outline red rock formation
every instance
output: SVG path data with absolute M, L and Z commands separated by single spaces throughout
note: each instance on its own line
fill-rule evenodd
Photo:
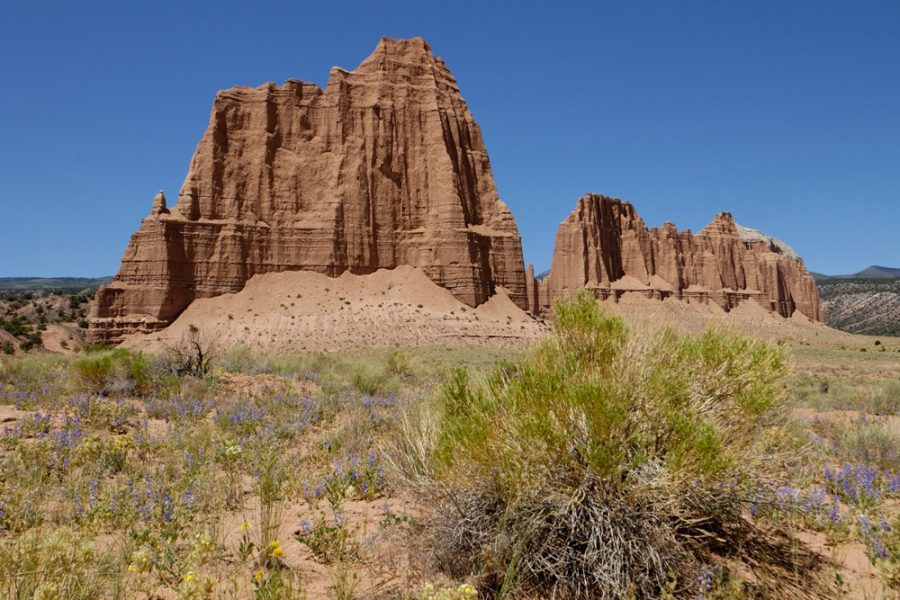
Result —
M 679 232 L 671 222 L 649 230 L 631 204 L 603 196 L 590 194 L 579 200 L 575 210 L 558 228 L 550 275 L 542 281 L 535 280 L 530 269 L 527 288 L 531 310 L 536 314 L 546 312 L 557 297 L 574 294 L 578 289 L 589 288 L 599 298 L 618 298 L 626 292 L 638 292 L 657 299 L 672 297 L 689 301 L 712 302 L 727 311 L 743 301 L 754 300 L 767 309 L 787 317 L 798 311 L 814 321 L 825 321 L 814 280 L 791 249 L 779 241 L 735 224 L 729 213 L 719 213 L 710 225 L 694 235 L 688 230 Z
M 313 84 L 290 80 L 282 86 L 269 83 L 256 88 L 237 87 L 217 94 L 208 128 L 197 148 L 176 205 L 169 210 L 161 193 L 129 244 L 114 282 L 98 291 L 89 334 L 94 341 L 115 341 L 128 333 L 163 328 L 196 298 L 238 291 L 254 274 L 306 269 L 334 276 L 348 270 L 359 275 L 404 264 L 415 266 L 466 304 L 476 306 L 492 296 L 497 285 L 507 288 L 513 301 L 525 309 L 527 300 L 520 237 L 512 215 L 497 194 L 481 133 L 443 60 L 434 56 L 423 39 L 397 40 L 383 38 L 372 55 L 353 72 L 334 67 L 324 90 Z

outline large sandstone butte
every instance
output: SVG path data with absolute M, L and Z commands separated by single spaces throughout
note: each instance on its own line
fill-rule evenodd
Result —
M 169 209 L 161 192 L 127 247 L 120 270 L 111 284 L 98 290 L 89 332 L 92 341 L 116 342 L 129 333 L 159 330 L 174 320 L 194 299 L 239 291 L 253 275 L 303 269 L 336 277 L 346 271 L 359 275 L 402 265 L 415 266 L 470 307 L 483 303 L 502 285 L 516 304 L 526 308 L 525 278 L 520 237 L 511 213 L 498 196 L 482 136 L 447 66 L 420 37 L 402 41 L 383 37 L 372 55 L 353 71 L 333 67 L 325 90 L 311 83 L 289 80 L 282 86 L 269 83 L 256 88 L 236 87 L 217 94 L 208 128 L 196 150 L 176 205 Z
M 633 292 L 661 300 L 671 297 L 690 302 L 711 302 L 727 311 L 746 301 L 753 301 L 785 318 L 800 312 L 813 321 L 825 321 L 815 282 L 798 256 L 782 242 L 736 224 L 729 213 L 721 213 L 701 232 L 679 231 L 670 223 L 649 230 L 630 203 L 600 195 L 589 194 L 579 199 L 575 210 L 559 226 L 549 275 L 542 280 L 536 279 L 530 266 L 527 275 L 528 308 L 535 314 L 547 313 L 556 297 L 573 295 L 578 289 L 587 288 L 598 298 L 618 300 L 624 294 Z

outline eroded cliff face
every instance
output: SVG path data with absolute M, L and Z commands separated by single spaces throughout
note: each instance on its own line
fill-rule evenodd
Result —
M 239 291 L 254 274 L 303 269 L 336 276 L 347 270 L 358 275 L 406 264 L 417 268 L 471 307 L 484 302 L 502 285 L 521 308 L 528 307 L 520 237 L 510 211 L 498 197 L 481 133 L 445 64 L 422 39 L 396 40 L 383 38 L 372 55 L 352 72 L 333 67 L 326 88 L 298 81 L 230 89 L 217 94 L 208 128 L 197 148 L 176 205 L 169 210 L 161 193 L 155 198 L 151 210 L 125 251 L 121 269 L 111 284 L 98 290 L 88 336 L 95 341 L 117 341 L 125 334 L 164 328 L 195 299 Z
M 692 302 L 712 302 L 727 311 L 745 301 L 753 301 L 786 318 L 798 312 L 815 321 L 825 321 L 814 280 L 798 257 L 785 245 L 756 231 L 739 227 L 728 213 L 719 213 L 709 225 L 697 234 L 678 230 L 671 222 L 649 230 L 630 203 L 591 193 L 580 199 L 575 209 L 558 228 L 550 273 L 543 281 L 534 280 L 532 268 L 528 270 L 526 286 L 529 296 L 529 306 L 534 314 L 546 313 L 556 298 L 588 288 L 599 298 L 618 298 L 629 291 L 660 299 L 671 297 Z

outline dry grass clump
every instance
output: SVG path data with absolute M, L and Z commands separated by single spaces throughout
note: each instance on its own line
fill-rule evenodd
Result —
M 854 411 L 862 414 L 884 416 L 900 416 L 900 379 L 894 378 L 872 380 L 868 378 L 858 377 L 830 381 L 826 378 L 802 377 L 795 384 L 795 394 L 800 401 L 820 412 L 837 411 Z M 889 371 L 885 369 L 884 376 L 890 377 Z
M 776 419 L 782 407 L 786 358 L 780 347 L 715 331 L 687 337 L 668 331 L 642 335 L 629 331 L 619 318 L 606 315 L 592 298 L 583 295 L 576 301 L 557 305 L 553 335 L 520 361 L 500 367 L 487 379 L 474 381 L 461 369 L 446 383 L 438 414 L 409 415 L 393 463 L 412 488 L 427 496 L 433 508 L 425 529 L 436 566 L 455 578 L 474 577 L 481 589 L 502 597 L 521 594 L 560 598 L 683 597 L 718 589 L 744 589 L 744 594 L 777 587 L 782 598 L 822 594 L 804 578 L 815 565 L 811 554 L 781 534 L 761 530 L 745 516 L 748 498 L 759 497 L 761 465 L 752 448 L 761 431 Z M 753 572 L 752 584 L 735 575 L 740 571 Z
M 101 574 L 110 567 L 114 560 L 111 556 L 102 555 L 88 543 L 85 538 L 69 527 L 61 527 L 48 534 L 34 530 L 27 531 L 12 544 L 0 546 L 0 592 L 4 598 L 20 598 L 89 600 L 116 596 Z

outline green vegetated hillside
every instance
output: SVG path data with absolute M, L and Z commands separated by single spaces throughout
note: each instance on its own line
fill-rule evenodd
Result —
M 77 346 L 81 340 L 81 334 L 88 326 L 87 316 L 90 302 L 93 297 L 93 290 L 86 287 L 76 287 L 67 289 L 30 289 L 26 290 L 0 289 L 0 354 L 10 355 L 20 351 L 45 348 L 57 351 L 67 351 Z M 48 334 L 50 345 L 45 344 Z
M 112 277 L 89 278 L 73 277 L 41 278 L 37 277 L 9 277 L 5 278 L 0 278 L 0 290 L 50 290 L 63 289 L 67 290 L 76 289 L 82 290 L 90 288 L 95 288 L 112 280 Z

